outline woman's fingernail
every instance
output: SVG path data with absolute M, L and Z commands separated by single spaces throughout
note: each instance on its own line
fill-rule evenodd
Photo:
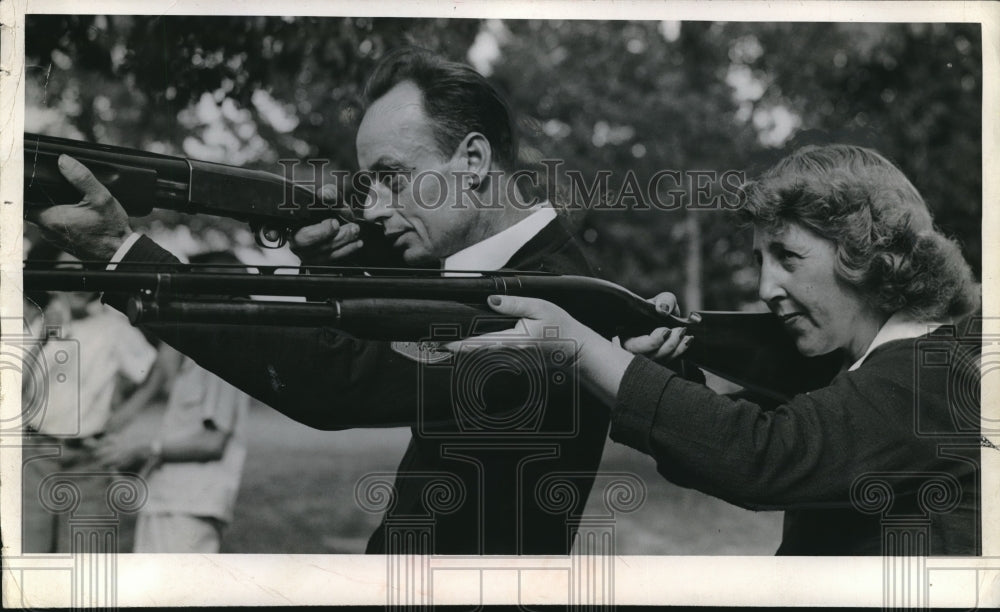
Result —
M 698 313 L 692 313 L 689 318 L 692 323 L 700 323 L 702 319 L 701 315 Z
M 502 302 L 502 298 L 500 296 L 496 295 L 491 295 L 488 299 L 489 304 L 493 306 L 500 306 Z

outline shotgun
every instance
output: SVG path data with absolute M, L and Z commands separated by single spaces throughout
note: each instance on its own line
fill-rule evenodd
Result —
M 793 395 L 825 386 L 840 369 L 836 354 L 809 359 L 800 354 L 778 318 L 771 313 L 699 312 L 699 317 L 683 318 L 658 312 L 653 305 L 623 287 L 607 281 L 578 276 L 516 271 L 446 273 L 439 270 L 378 269 L 374 275 L 355 267 L 309 267 L 309 274 L 297 274 L 296 268 L 174 264 L 130 264 L 124 269 L 105 271 L 106 264 L 26 262 L 24 272 L 24 290 L 105 291 L 107 301 L 123 307 L 134 325 L 226 324 L 330 327 L 360 338 L 376 340 L 452 340 L 513 327 L 515 319 L 497 314 L 486 305 L 488 297 L 495 294 L 535 297 L 556 303 L 577 319 L 607 338 L 643 335 L 658 327 L 685 326 L 694 340 L 683 359 L 772 400 L 785 401 Z M 267 296 L 267 300 L 251 300 L 248 296 Z
M 258 244 L 267 248 L 281 248 L 295 229 L 329 218 L 359 224 L 364 247 L 356 260 L 369 266 L 402 265 L 401 257 L 385 237 L 380 227 L 357 217 L 350 204 L 364 189 L 365 174 L 356 173 L 350 177 L 333 173 L 341 200 L 336 204 L 325 202 L 303 184 L 274 173 L 114 146 L 35 134 L 25 132 L 24 137 L 24 200 L 26 207 L 41 207 L 79 202 L 81 195 L 61 174 L 57 165 L 58 156 L 65 153 L 83 163 L 123 206 L 130 216 L 144 216 L 159 208 L 190 214 L 206 214 L 231 218 L 248 223 Z

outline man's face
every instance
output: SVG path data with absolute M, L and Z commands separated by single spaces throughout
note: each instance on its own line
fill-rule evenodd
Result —
M 467 170 L 465 157 L 460 150 L 449 156 L 442 154 L 434 137 L 433 124 L 424 111 L 421 92 L 412 82 L 406 81 L 397 85 L 372 104 L 363 117 L 357 136 L 357 153 L 361 170 L 375 173 L 365 204 L 364 219 L 382 224 L 385 233 L 402 252 L 406 263 L 431 265 L 475 242 L 469 238 L 478 218 L 476 209 L 456 206 L 456 193 L 459 189 L 454 172 Z

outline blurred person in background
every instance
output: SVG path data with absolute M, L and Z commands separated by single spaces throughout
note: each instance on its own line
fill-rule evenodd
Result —
M 807 357 L 840 352 L 843 369 L 827 386 L 795 397 L 771 411 L 744 399 L 734 400 L 680 377 L 645 357 L 680 356 L 692 340 L 677 329 L 626 340 L 623 348 L 607 341 L 548 301 L 497 295 L 490 299 L 497 313 L 522 317 L 515 336 L 501 331 L 482 338 L 523 344 L 525 332 L 538 339 L 551 326 L 579 342 L 578 365 L 585 384 L 611 407 L 611 438 L 654 457 L 661 475 L 678 485 L 694 488 L 746 508 L 786 511 L 780 555 L 981 555 L 978 447 L 991 445 L 979 433 L 980 338 L 961 339 L 979 305 L 979 290 L 957 244 L 937 231 L 925 202 L 909 180 L 885 158 L 870 149 L 839 144 L 801 148 L 745 187 L 745 204 L 740 213 L 754 228 L 754 253 L 760 267 L 759 294 Z M 883 515 L 928 522 L 927 542 L 894 543 L 885 539 Z M 669 311 L 677 306 L 672 294 L 660 294 L 656 306 Z
M 162 422 L 152 435 L 128 432 L 106 437 L 95 449 L 95 459 L 101 467 L 139 471 L 146 480 L 149 498 L 138 515 L 134 553 L 216 553 L 220 551 L 224 530 L 232 521 L 246 453 L 246 423 L 248 416 L 249 397 L 165 344 L 161 345 L 155 368 L 170 389 Z M 229 252 L 212 252 L 189 258 L 192 264 L 240 264 L 239 260 Z M 132 420 L 143 407 L 135 404 L 132 414 L 121 413 L 124 421 Z
M 156 392 L 156 380 L 149 376 L 157 352 L 139 330 L 131 326 L 126 317 L 101 303 L 96 292 L 66 292 L 26 296 L 25 309 L 37 351 L 31 367 L 44 368 L 32 389 L 26 389 L 22 399 L 24 434 L 22 481 L 22 551 L 32 553 L 70 552 L 68 516 L 51 512 L 45 499 L 47 488 L 43 483 L 50 476 L 65 480 L 79 493 L 80 502 L 74 514 L 98 516 L 109 513 L 106 497 L 112 474 L 95 470 L 94 448 L 108 431 L 113 412 L 117 410 L 130 411 L 149 402 Z M 28 261 L 74 261 L 72 257 L 40 242 L 28 254 Z M 22 380 L 28 383 L 33 376 L 24 376 Z

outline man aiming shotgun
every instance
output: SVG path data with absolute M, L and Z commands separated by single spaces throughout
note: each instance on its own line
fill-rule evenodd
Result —
M 540 369 L 508 367 L 517 362 L 494 363 L 486 380 L 468 375 L 463 365 L 476 364 L 412 344 L 357 340 L 329 329 L 220 326 L 208 330 L 181 325 L 158 328 L 158 336 L 233 384 L 298 421 L 320 429 L 409 426 L 413 436 L 395 478 L 395 498 L 366 548 L 372 553 L 505 554 L 568 554 L 599 463 L 608 427 L 608 413 L 570 377 L 549 376 L 560 366 L 542 364 Z M 422 51 L 405 50 L 388 55 L 374 70 L 366 89 L 367 106 L 357 134 L 358 165 L 378 178 L 368 188 L 364 219 L 378 224 L 409 265 L 440 265 L 444 271 L 511 269 L 589 275 L 593 270 L 550 204 L 527 202 L 512 179 L 517 148 L 511 112 L 498 92 L 476 71 Z M 86 167 L 65 155 L 58 160 L 61 173 L 84 194 L 80 204 L 54 206 L 29 213 L 49 238 L 82 258 L 113 262 L 123 271 L 136 262 L 175 262 L 175 258 L 146 237 L 133 233 L 126 212 Z M 358 248 L 356 225 L 327 220 L 301 229 L 292 238 L 293 247 L 308 264 L 334 261 Z M 575 472 L 578 494 L 571 506 L 554 513 L 541 485 L 548 475 Z M 407 520 L 433 525 L 416 538 Z M 434 495 L 442 487 L 450 491 L 447 500 Z

